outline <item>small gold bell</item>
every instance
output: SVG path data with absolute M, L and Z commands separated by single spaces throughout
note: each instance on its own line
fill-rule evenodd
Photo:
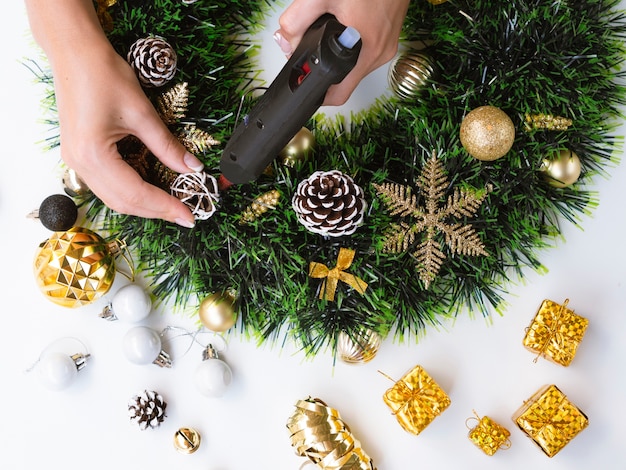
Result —
M 199 448 L 201 441 L 201 436 L 195 429 L 191 428 L 184 427 L 175 432 L 174 439 L 174 446 L 178 452 L 185 454 L 191 454 L 195 452 Z

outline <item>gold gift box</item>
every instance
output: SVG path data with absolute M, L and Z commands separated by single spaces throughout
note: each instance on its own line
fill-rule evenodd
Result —
M 541 305 L 535 317 L 526 331 L 523 343 L 526 348 L 551 361 L 567 367 L 573 359 L 588 326 L 589 321 L 567 308 L 568 299 L 562 305 L 550 300 L 544 300 Z
M 548 457 L 553 457 L 580 432 L 588 426 L 588 418 L 584 413 L 569 401 L 556 385 L 546 385 L 534 394 L 513 416 L 513 420 L 521 430 L 539 446 Z
M 392 411 L 402 428 L 408 432 L 417 435 L 422 431 L 441 413 L 450 405 L 451 400 L 439 385 L 433 380 L 421 366 L 417 365 L 385 392 L 382 398 Z
M 496 422 L 487 416 L 480 418 L 476 417 L 477 423 L 475 427 L 471 428 L 468 434 L 469 439 L 486 454 L 490 456 L 494 455 L 498 449 L 508 449 L 511 444 L 509 439 L 510 433 L 507 429 Z

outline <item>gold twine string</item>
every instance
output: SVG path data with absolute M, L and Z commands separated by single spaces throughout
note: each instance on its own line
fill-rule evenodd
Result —
M 136 271 L 133 259 L 127 244 L 125 240 L 115 239 L 107 243 L 107 249 L 114 257 L 121 256 L 124 260 L 129 268 L 130 272 L 128 273 L 119 269 L 117 265 L 115 266 L 116 271 L 125 276 L 129 281 L 134 282 Z
M 310 262 L 309 272 L 309 276 L 313 278 L 324 278 L 318 298 L 330 301 L 334 300 L 337 285 L 340 280 L 349 285 L 363 295 L 368 286 L 367 283 L 355 275 L 345 272 L 351 265 L 355 255 L 355 251 L 347 248 L 340 248 L 336 265 L 334 268 L 330 269 L 322 263 L 314 262 Z
M 296 409 L 287 422 L 291 443 L 299 456 L 307 457 L 322 470 L 339 470 L 343 469 L 360 470 L 376 470 L 371 459 L 362 449 L 359 441 L 354 438 L 348 426 L 341 418 L 338 411 L 328 406 L 320 398 L 309 398 L 305 400 L 297 400 Z
M 545 355 L 545 352 L 551 342 L 556 335 L 559 324 L 560 319 L 562 314 L 569 302 L 569 299 L 565 299 L 565 301 L 561 304 L 558 312 L 553 326 L 549 328 L 549 334 L 546 340 L 543 344 L 535 358 L 534 357 L 533 363 L 537 363 L 538 359 L 543 355 Z

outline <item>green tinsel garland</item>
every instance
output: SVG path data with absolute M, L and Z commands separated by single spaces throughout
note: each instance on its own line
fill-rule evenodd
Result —
M 525 267 L 542 268 L 535 252 L 548 245 L 547 238 L 560 234 L 559 221 L 563 217 L 575 223 L 596 204 L 593 194 L 582 187 L 592 174 L 605 171 L 619 142 L 611 133 L 626 95 L 621 81 L 626 21 L 615 0 L 491 0 L 451 1 L 435 6 L 424 0 L 411 1 L 402 43 L 426 42 L 438 69 L 418 97 L 406 102 L 387 98 L 349 122 L 313 119 L 309 125 L 316 137 L 314 155 L 293 170 L 275 161 L 273 177 L 263 176 L 256 182 L 223 191 L 217 213 L 189 230 L 158 220 L 148 220 L 111 213 L 97 198 L 90 201 L 89 217 L 98 227 L 126 240 L 134 251 L 139 268 L 153 280 L 154 295 L 191 309 L 207 294 L 229 288 L 236 290 L 239 302 L 238 329 L 260 341 L 291 338 L 310 355 L 329 345 L 334 351 L 340 331 L 354 334 L 364 327 L 400 339 L 420 336 L 426 327 L 467 308 L 488 315 L 491 307 L 501 312 L 509 278 L 522 276 Z M 150 35 L 163 36 L 178 53 L 178 75 L 172 83 L 188 82 L 191 94 L 186 119 L 223 142 L 201 156 L 209 173 L 218 176 L 222 148 L 233 129 L 241 95 L 255 83 L 254 49 L 245 33 L 256 31 L 270 2 L 240 0 L 186 4 L 172 0 L 122 0 L 111 9 L 114 27 L 109 38 L 122 56 L 136 39 Z M 415 181 L 433 151 L 443 160 L 450 183 L 449 194 L 458 186 L 479 190 L 491 184 L 493 189 L 470 223 L 479 235 L 490 256 L 459 256 L 444 248 L 447 257 L 435 281 L 426 290 L 416 274 L 416 263 L 409 254 L 382 254 L 380 247 L 385 230 L 394 219 L 383 207 L 371 184 L 388 181 L 416 188 Z M 352 235 L 330 240 L 308 232 L 297 221 L 290 202 L 297 183 L 317 170 L 336 169 L 350 175 L 364 190 L 370 207 L 364 224 Z M 468 155 L 459 142 L 460 121 L 472 109 L 487 104 L 499 107 L 511 117 L 517 130 L 514 145 L 504 158 L 483 163 Z M 357 251 L 351 270 L 370 285 L 363 296 L 340 282 L 334 302 L 317 299 L 320 281 L 307 276 L 311 260 L 333 265 L 341 246 Z M 543 159 L 566 147 L 579 155 L 583 168 L 579 183 L 560 190 L 547 184 L 539 169 Z M 279 206 L 248 225 L 239 225 L 241 213 L 257 196 L 275 188 L 284 196 Z M 573 124 L 567 131 L 523 131 L 524 114 L 542 112 L 572 118 Z M 157 92 L 147 91 L 156 100 Z

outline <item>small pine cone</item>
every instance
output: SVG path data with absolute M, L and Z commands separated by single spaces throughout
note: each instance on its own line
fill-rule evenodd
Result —
M 128 406 L 130 421 L 138 424 L 141 430 L 158 427 L 165 420 L 165 410 L 167 405 L 160 394 L 154 391 L 145 391 L 133 397 L 129 402 Z
M 337 237 L 354 233 L 357 227 L 362 223 L 367 207 L 363 191 L 350 177 L 336 170 L 325 172 L 319 171 L 315 172 L 307 179 L 300 182 L 292 199 L 292 206 L 297 215 L 299 220 L 309 231 L 326 236 Z
M 177 65 L 177 56 L 172 46 L 160 37 L 149 37 L 140 39 L 131 45 L 130 49 L 127 55 L 127 60 L 137 75 L 142 85 L 149 87 L 159 87 L 164 85 L 174 77 Z

